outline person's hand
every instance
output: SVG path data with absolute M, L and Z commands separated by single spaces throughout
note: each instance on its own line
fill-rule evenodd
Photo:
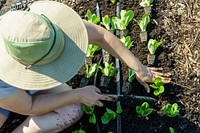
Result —
M 91 106 L 96 105 L 101 107 L 103 106 L 103 102 L 102 104 L 101 100 L 109 101 L 113 101 L 113 99 L 108 96 L 101 94 L 101 92 L 97 87 L 90 85 L 92 86 L 88 86 L 81 88 L 79 88 L 78 91 L 79 101 L 84 104 L 88 106 Z
M 144 86 L 144 87 L 148 93 L 150 92 L 150 88 L 148 84 L 146 83 L 152 83 L 156 77 L 160 77 L 164 83 L 170 83 L 171 79 L 171 78 L 168 77 L 172 74 L 168 73 L 167 73 L 158 72 L 163 70 L 163 68 L 148 67 L 143 65 L 140 67 L 140 71 L 136 73 L 136 78 L 140 84 Z

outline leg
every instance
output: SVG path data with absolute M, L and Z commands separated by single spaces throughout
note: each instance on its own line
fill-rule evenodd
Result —
M 30 116 L 18 127 L 12 132 L 14 133 L 51 133 L 55 133 L 63 130 L 74 124 L 76 122 L 81 118 L 82 114 L 80 106 L 81 105 L 75 104 L 67 106 L 58 109 L 58 110 L 54 112 L 50 112 L 46 114 L 35 116 Z
M 2 108 L 0 108 L 0 128 L 1 128 L 7 119 L 10 114 L 10 112 L 9 111 Z
M 21 132 L 30 133 L 47 133 L 45 132 L 51 133 L 55 133 L 63 130 L 74 124 L 76 122 L 81 118 L 83 113 L 82 114 L 81 104 L 79 103 L 75 104 L 74 104 L 61 107 L 54 111 L 50 112 L 46 114 L 34 116 L 30 116 L 18 127 L 12 132 L 15 133 L 23 133 Z M 48 93 L 56 93 L 69 90 L 69 86 L 61 85 L 63 86 L 59 86 L 58 88 L 47 91 L 48 90 L 39 93 L 41 94 Z M 67 86 L 67 90 L 66 88 Z

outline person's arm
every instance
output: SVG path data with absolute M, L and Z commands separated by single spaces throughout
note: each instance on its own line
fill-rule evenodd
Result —
M 140 67 L 142 66 L 141 62 L 131 53 L 131 51 L 126 48 L 118 38 L 111 33 L 105 29 L 101 27 L 88 22 L 85 19 L 84 22 L 86 26 L 88 33 L 89 39 L 89 43 L 98 45 L 99 46 L 104 49 L 112 55 L 117 58 L 126 63 L 130 68 L 134 69 L 134 71 L 140 71 Z
M 0 99 L 0 107 L 11 111 L 14 112 L 25 115 L 37 115 L 46 113 L 54 110 L 57 109 L 62 106 L 80 102 L 88 106 L 96 105 L 99 106 L 103 106 L 103 104 L 99 101 L 102 100 L 106 100 L 111 101 L 112 99 L 107 96 L 103 95 L 100 94 L 100 90 L 94 86 L 87 86 L 87 87 L 69 90 L 67 91 L 55 94 L 50 94 L 36 95 L 32 96 L 27 94 L 24 90 L 17 89 L 15 93 L 10 96 L 6 97 L 7 98 Z
M 156 78 L 154 77 L 161 77 L 164 83 L 169 83 L 170 81 L 169 74 L 164 74 L 156 71 L 161 70 L 163 69 L 159 68 L 154 68 L 148 67 L 144 65 L 132 54 L 130 50 L 128 50 L 118 38 L 114 35 L 108 31 L 104 28 L 100 26 L 90 23 L 85 20 L 84 21 L 85 25 L 87 29 L 89 38 L 89 43 L 98 45 L 107 51 L 112 55 L 117 58 L 126 63 L 128 67 L 129 67 L 135 71 L 137 76 L 138 81 L 146 88 L 147 92 L 151 92 L 150 91 L 148 84 L 145 82 L 154 82 L 152 81 Z

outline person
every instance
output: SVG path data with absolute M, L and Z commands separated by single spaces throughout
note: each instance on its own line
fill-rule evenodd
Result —
M 169 74 L 160 72 L 161 68 L 154 68 L 145 66 L 124 46 L 120 40 L 111 33 L 100 26 L 93 24 L 81 19 L 81 18 L 76 12 L 66 5 L 53 1 L 38 1 L 31 4 L 28 11 L 9 11 L 0 17 L 0 82 L 0 122 L 2 126 L 9 114 L 9 111 L 24 115 L 28 115 L 27 119 L 14 130 L 13 133 L 50 133 L 62 131 L 72 125 L 80 119 L 82 115 L 81 104 L 92 106 L 94 105 L 102 107 L 103 105 L 102 100 L 113 101 L 110 97 L 101 93 L 100 89 L 92 85 L 80 88 L 72 89 L 65 83 L 68 81 L 76 74 L 83 64 L 87 49 L 89 43 L 98 45 L 110 53 L 110 54 L 124 62 L 132 69 L 136 72 L 137 80 L 146 88 L 148 92 L 150 91 L 147 83 L 153 81 L 155 77 L 160 76 L 165 84 L 170 82 Z

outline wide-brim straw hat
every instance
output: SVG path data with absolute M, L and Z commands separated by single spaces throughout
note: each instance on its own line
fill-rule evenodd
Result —
M 87 50 L 88 44 L 88 37 L 86 28 L 80 16 L 72 9 L 66 5 L 53 1 L 39 1 L 32 3 L 29 7 L 29 11 L 10 11 L 0 17 L 0 80 L 1 80 L 15 87 L 26 90 L 43 90 L 52 88 L 60 85 L 67 82 L 74 76 L 75 76 L 83 64 Z

